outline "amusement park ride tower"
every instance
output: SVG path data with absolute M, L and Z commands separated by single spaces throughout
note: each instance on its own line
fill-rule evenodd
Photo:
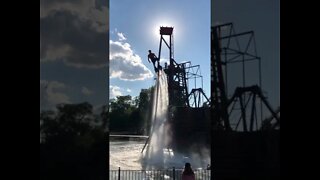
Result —
M 233 23 L 227 23 L 211 27 L 211 118 L 212 122 L 211 126 L 212 134 L 211 148 L 213 164 L 216 179 L 280 179 L 280 163 L 279 159 L 280 149 L 279 143 L 280 127 L 280 107 L 276 112 L 272 109 L 261 87 L 261 59 L 257 54 L 255 40 L 253 31 L 249 31 L 240 33 L 236 33 Z M 253 79 L 255 76 L 258 80 L 253 85 L 252 81 L 248 87 L 248 79 Z M 233 93 L 228 91 L 228 85 L 233 85 L 235 88 Z M 253 66 L 253 69 L 249 69 L 248 62 L 257 64 L 257 67 Z M 228 71 L 233 65 L 237 65 L 233 72 Z M 271 116 L 266 118 L 262 115 L 268 112 Z M 236 74 L 233 79 L 229 78 L 231 74 Z M 250 76 L 247 75 L 253 72 L 258 73 Z
M 210 128 L 210 101 L 202 89 L 203 82 L 200 70 L 200 65 L 192 65 L 190 61 L 178 63 L 174 59 L 173 27 L 160 27 L 160 40 L 158 57 L 160 60 L 162 53 L 162 45 L 165 44 L 169 51 L 169 57 L 164 57 L 169 59 L 169 64 L 165 63 L 163 70 L 167 75 L 169 103 L 168 111 L 169 117 L 169 122 L 171 127 L 173 144 L 178 148 L 187 144 L 192 145 L 193 143 L 200 142 L 209 146 Z M 193 134 L 194 139 L 190 138 L 190 134 Z M 188 139 L 190 140 L 188 142 L 184 141 Z M 192 83 L 194 86 L 190 87 Z M 196 87 L 200 85 L 202 87 Z
M 208 99 L 202 88 L 197 87 L 191 88 L 189 81 L 194 80 L 196 81 L 200 79 L 202 84 L 202 78 L 199 65 L 191 65 L 191 61 L 180 63 L 174 60 L 173 31 L 173 27 L 160 27 L 160 41 L 158 57 L 160 61 L 163 42 L 169 50 L 169 65 L 166 63 L 162 69 L 158 60 L 158 74 L 163 71 L 167 75 L 168 91 L 168 122 L 170 126 L 171 134 L 171 142 L 169 145 L 174 151 L 183 152 L 190 150 L 195 151 L 194 147 L 197 147 L 199 153 L 204 147 L 211 149 L 213 164 L 215 177 L 218 179 L 234 178 L 247 179 L 264 179 L 266 175 L 270 180 L 279 177 L 280 164 L 279 160 L 280 108 L 276 111 L 273 110 L 267 100 L 261 87 L 261 59 L 257 55 L 255 45 L 254 32 L 250 31 L 236 34 L 232 23 L 219 25 L 211 28 L 211 98 Z M 241 74 L 236 76 L 236 79 L 243 82 L 236 86 L 233 94 L 229 97 L 228 85 L 230 85 L 228 70 L 231 64 L 240 64 Z M 249 61 L 258 62 L 258 76 L 258 83 L 247 86 L 246 76 L 247 68 L 246 63 Z M 244 36 L 247 37 L 247 41 L 241 44 L 239 39 Z M 262 115 L 267 112 L 272 115 L 266 118 Z M 232 116 L 236 110 L 238 112 L 236 117 Z M 250 52 L 250 47 L 253 47 L 253 52 Z M 239 46 L 244 45 L 244 48 Z
M 170 106 L 195 107 L 199 107 L 204 105 L 200 103 L 209 103 L 209 100 L 203 91 L 202 87 L 200 88 L 194 87 L 189 93 L 188 88 L 188 84 L 191 79 L 201 79 L 202 84 L 202 76 L 200 72 L 200 65 L 191 65 L 191 61 L 181 63 L 177 63 L 174 59 L 174 55 L 173 32 L 173 27 L 160 27 L 160 39 L 159 52 L 158 56 L 160 60 L 162 49 L 162 43 L 166 43 L 165 44 L 169 50 L 169 65 L 165 63 L 164 71 L 168 78 L 169 105 Z M 165 36 L 169 36 L 169 42 L 166 41 Z

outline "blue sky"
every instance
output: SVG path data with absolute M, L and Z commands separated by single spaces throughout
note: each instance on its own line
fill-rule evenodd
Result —
M 190 61 L 194 65 L 200 65 L 202 75 L 204 76 L 204 91 L 210 97 L 210 30 L 211 20 L 210 0 L 195 1 L 187 0 L 171 1 L 173 0 L 156 0 L 152 1 L 138 0 L 133 1 L 131 0 L 110 0 L 110 81 L 110 99 L 117 95 L 126 95 L 137 96 L 142 88 L 148 88 L 154 85 L 154 72 L 152 64 L 147 62 L 147 56 L 149 48 L 158 55 L 159 43 L 160 39 L 159 30 L 160 26 L 174 26 L 174 58 L 178 63 L 184 61 Z M 166 49 L 160 57 L 168 57 Z M 115 55 L 121 52 L 121 58 Z
M 93 0 L 80 1 L 68 0 L 58 1 L 42 0 L 40 4 L 40 109 L 51 109 L 60 103 L 77 103 L 88 101 L 96 108 L 100 107 L 108 102 L 109 87 L 108 80 L 109 76 L 108 57 L 110 49 L 121 51 L 123 59 L 118 64 L 125 63 L 125 66 L 118 66 L 118 70 L 130 70 L 125 74 L 115 74 L 110 80 L 112 94 L 124 95 L 129 94 L 137 96 L 141 88 L 148 88 L 154 84 L 153 75 L 153 66 L 147 62 L 147 50 L 150 49 L 157 53 L 159 42 L 159 26 L 174 26 L 174 38 L 175 60 L 179 62 L 189 60 L 195 65 L 200 63 L 202 74 L 204 78 L 204 89 L 207 95 L 210 96 L 210 26 L 218 23 L 233 22 L 237 32 L 253 30 L 255 32 L 258 54 L 262 59 L 262 67 L 263 89 L 267 94 L 269 101 L 274 108 L 280 105 L 280 2 L 276 0 L 216 0 L 212 3 L 208 0 L 197 1 L 193 0 L 155 0 L 151 1 L 141 0 L 109 0 Z M 113 43 L 109 48 L 109 35 Z M 118 39 L 122 34 L 126 39 Z

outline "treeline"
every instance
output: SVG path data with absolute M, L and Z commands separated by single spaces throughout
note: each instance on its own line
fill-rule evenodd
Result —
M 152 98 L 153 87 L 147 89 L 142 89 L 138 97 L 133 98 L 129 95 L 123 96 L 118 96 L 114 99 L 111 99 L 109 106 L 110 107 L 109 111 L 110 121 L 109 126 L 110 132 L 115 134 L 124 133 L 145 135 L 149 133 L 150 125 L 151 108 L 152 102 Z
M 93 114 L 93 106 L 86 102 L 85 103 L 75 104 L 61 104 L 57 105 L 56 111 L 44 111 L 40 112 L 40 179 L 54 180 L 59 179 L 75 179 L 82 180 L 93 179 L 102 180 L 106 178 L 107 174 L 108 160 L 107 155 L 108 151 L 107 118 L 108 114 L 106 105 L 103 107 L 101 112 L 98 116 Z
M 151 110 L 152 88 L 147 89 L 142 89 L 139 96 L 132 99 L 131 96 L 120 96 L 110 101 L 109 108 L 105 105 L 98 114 L 94 114 L 92 105 L 86 102 L 77 104 L 58 104 L 55 110 L 44 110 L 40 112 L 40 179 L 52 180 L 63 179 L 71 179 L 86 180 L 90 179 L 103 180 L 107 177 L 108 167 L 108 160 L 107 156 L 109 151 L 108 146 L 108 133 L 117 133 L 124 132 L 132 134 L 147 134 L 150 126 L 149 115 Z

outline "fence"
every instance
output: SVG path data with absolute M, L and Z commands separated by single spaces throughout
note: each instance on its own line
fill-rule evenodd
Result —
M 118 170 L 110 170 L 109 173 L 110 180 L 181 180 L 181 177 L 183 169 L 178 169 L 172 168 L 174 169 L 158 170 L 122 170 L 121 171 L 120 166 Z M 210 180 L 211 175 L 211 171 L 209 170 L 194 170 L 196 180 Z

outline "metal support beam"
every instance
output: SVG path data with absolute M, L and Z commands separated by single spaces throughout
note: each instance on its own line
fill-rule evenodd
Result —
M 219 40 L 232 38 L 235 37 L 242 36 L 250 34 L 253 34 L 253 31 L 248 31 L 246 32 L 240 33 L 227 36 L 220 37 Z

